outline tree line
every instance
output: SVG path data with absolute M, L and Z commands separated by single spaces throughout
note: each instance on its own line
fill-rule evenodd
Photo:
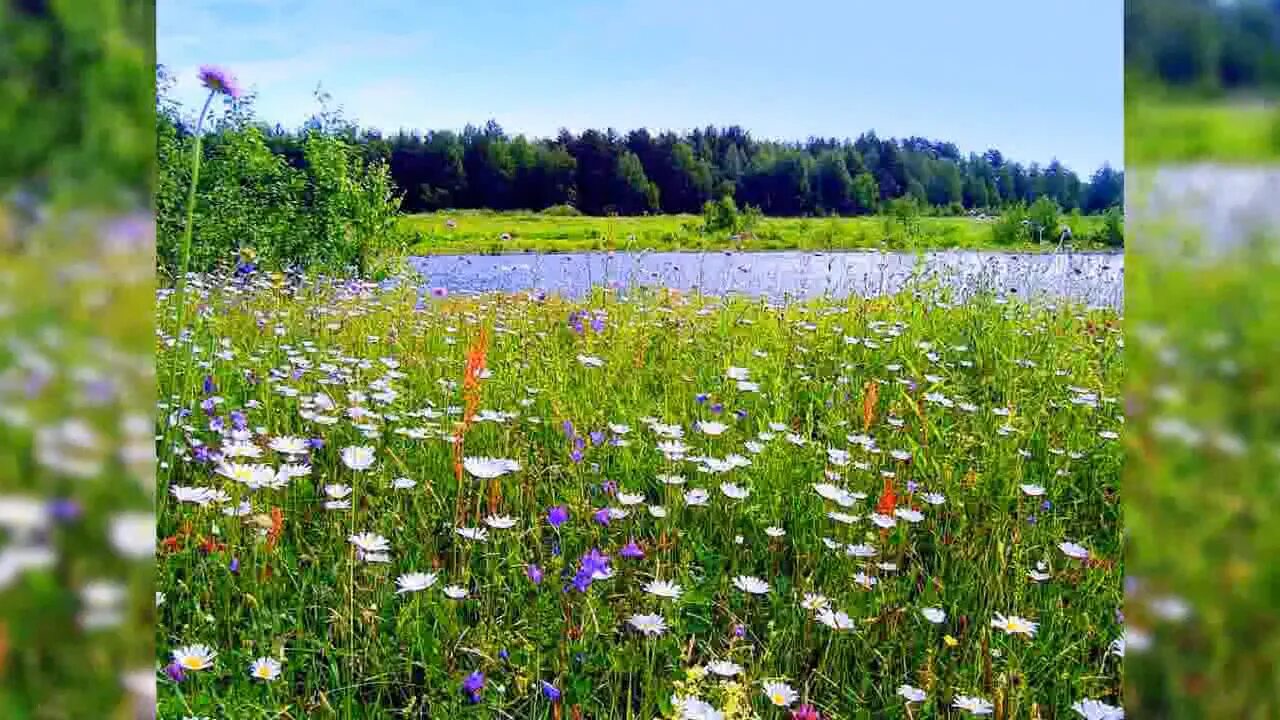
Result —
M 1125 0 L 1125 62 L 1130 88 L 1139 89 L 1154 86 L 1207 94 L 1262 90 L 1273 92 L 1280 90 L 1280 0 Z
M 772 216 L 851 215 L 880 213 L 891 200 L 908 197 L 941 213 L 999 209 L 1048 197 L 1064 210 L 1098 214 L 1123 202 L 1123 173 L 1105 165 L 1085 181 L 1055 160 L 1044 166 L 1010 161 L 998 150 L 964 156 L 954 144 L 915 137 L 899 140 L 866 132 L 855 140 L 814 137 L 800 143 L 757 140 L 740 126 L 699 128 L 686 133 L 589 129 L 576 134 L 564 129 L 554 138 L 533 139 L 508 133 L 492 120 L 481 127 L 469 125 L 462 130 L 401 131 L 387 136 L 375 130 L 349 129 L 368 159 L 386 162 L 396 185 L 404 192 L 402 207 L 407 213 L 450 208 L 534 209 L 566 204 L 589 214 L 699 213 L 707 201 L 727 197 Z M 276 126 L 267 133 L 269 146 L 288 157 L 298 158 L 299 134 Z
M 686 133 L 637 129 L 621 134 L 614 130 L 561 131 L 553 138 L 534 138 L 508 133 L 494 121 L 461 130 L 400 131 L 387 135 L 349 121 L 320 94 L 322 112 L 295 130 L 254 119 L 251 95 L 227 112 L 238 128 L 254 127 L 270 150 L 295 168 L 306 168 L 306 140 L 319 132 L 340 137 L 358 149 L 367 163 L 387 166 L 405 212 L 466 208 L 541 210 L 566 205 L 586 214 L 700 213 L 706 203 L 728 197 L 771 216 L 852 215 L 882 213 L 893 199 L 908 198 L 939 213 L 995 211 L 1048 197 L 1066 212 L 1100 213 L 1123 204 L 1123 172 L 1104 165 L 1085 180 L 1056 160 L 1045 165 L 1014 162 L 995 149 L 965 155 L 952 143 L 920 138 L 881 138 L 871 130 L 853 140 L 815 137 L 801 142 L 761 141 L 739 126 L 698 128 Z M 171 107 L 163 113 L 162 123 L 181 136 L 192 130 Z M 161 69 L 160 88 L 170 85 Z

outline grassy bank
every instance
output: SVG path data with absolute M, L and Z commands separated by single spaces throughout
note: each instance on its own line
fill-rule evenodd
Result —
M 1126 104 L 1126 163 L 1148 165 L 1163 163 L 1212 162 L 1251 164 L 1263 162 L 1280 162 L 1280 105 L 1223 101 L 1134 99 Z
M 710 702 L 728 719 L 781 718 L 804 702 L 831 718 L 962 717 L 953 706 L 998 707 L 996 717 L 1068 717 L 1083 698 L 1117 702 L 1120 663 L 1108 649 L 1120 635 L 1119 386 L 1124 370 L 1115 313 L 978 300 L 961 306 L 924 294 L 772 307 L 760 302 L 636 292 L 624 300 L 603 291 L 580 303 L 513 296 L 430 298 L 353 283 L 311 283 L 299 290 L 207 279 L 192 302 L 192 326 L 178 339 L 172 296 L 159 302 L 157 370 L 169 423 L 160 447 L 160 663 L 180 657 L 191 664 L 161 683 L 161 717 L 403 717 L 638 718 L 713 717 L 677 711 Z
M 904 250 L 958 248 L 1034 251 L 1054 249 L 1058 238 L 1047 230 L 1045 245 L 1032 242 L 1001 244 L 995 241 L 992 221 L 961 217 L 919 217 L 908 224 L 883 216 L 831 218 L 762 218 L 751 232 L 705 232 L 702 216 L 686 215 L 631 217 L 556 216 L 537 213 L 506 213 L 475 211 L 458 211 L 406 216 L 401 219 L 402 227 L 418 237 L 409 250 L 414 254 L 491 254 L 509 252 L 535 252 L 548 253 L 616 250 L 653 251 L 738 249 L 749 251 L 784 250 L 889 249 Z M 1077 247 L 1104 247 L 1083 240 L 1103 227 L 1102 217 L 1083 217 L 1072 221 Z

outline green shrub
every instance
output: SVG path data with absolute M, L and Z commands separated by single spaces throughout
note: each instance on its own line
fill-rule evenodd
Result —
M 557 204 L 546 208 L 541 211 L 541 215 L 561 217 L 572 217 L 581 216 L 582 214 L 576 207 L 566 204 Z

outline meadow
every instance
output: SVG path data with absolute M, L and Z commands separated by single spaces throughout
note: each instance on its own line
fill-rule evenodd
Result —
M 524 212 L 499 212 L 466 210 L 402 216 L 400 226 L 411 239 L 408 252 L 419 255 L 442 254 L 485 254 L 515 252 L 666 251 L 742 250 L 747 251 L 788 250 L 909 250 L 954 248 L 1047 251 L 1057 248 L 1058 234 L 1046 229 L 1042 245 L 1034 234 L 1014 243 L 996 242 L 992 221 L 966 217 L 940 217 L 918 216 L 903 220 L 888 216 L 813 218 L 761 217 L 752 229 L 740 232 L 708 232 L 703 216 L 687 215 L 621 216 L 605 217 Z M 1105 246 L 1091 239 L 1101 231 L 1106 219 L 1101 216 L 1064 217 L 1074 232 L 1076 248 L 1100 248 Z
M 1274 103 L 1201 100 L 1177 100 L 1140 97 L 1127 103 L 1125 112 L 1126 162 L 1143 165 L 1163 163 L 1215 162 L 1243 164 L 1280 161 L 1280 110 Z
M 646 718 L 1116 718 L 1123 651 L 1120 517 L 1122 318 L 1113 311 L 980 297 L 959 305 L 924 283 L 893 297 L 771 304 L 758 299 L 599 289 L 581 302 L 541 294 L 454 296 L 354 281 L 244 273 L 202 276 L 188 287 L 184 312 L 168 288 L 157 299 L 157 378 L 160 383 L 156 643 L 161 718 L 389 718 L 393 717 Z
M 1130 309 L 1130 358 L 1126 388 L 1130 419 L 1124 475 L 1126 548 L 1126 616 L 1129 653 L 1125 669 L 1125 706 L 1135 717 L 1259 719 L 1280 716 L 1280 683 L 1276 682 L 1274 657 L 1280 648 L 1275 609 L 1280 606 L 1280 578 L 1274 560 L 1280 550 L 1280 536 L 1270 518 L 1278 500 L 1275 478 L 1280 466 L 1280 392 L 1274 367 L 1277 331 L 1271 310 L 1280 304 L 1280 273 L 1273 239 L 1213 255 L 1175 241 L 1171 229 L 1154 226 L 1141 229 L 1126 266 L 1126 301 Z

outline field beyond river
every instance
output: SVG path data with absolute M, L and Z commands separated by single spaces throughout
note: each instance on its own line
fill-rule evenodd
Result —
M 617 250 L 622 251 L 732 250 L 749 251 L 792 250 L 920 250 L 965 249 L 1014 250 L 1022 252 L 1051 251 L 1058 247 L 1059 231 L 1028 232 L 1031 241 L 998 243 L 994 229 L 998 221 L 990 216 L 937 217 L 923 216 L 906 219 L 884 216 L 786 218 L 761 217 L 752 229 L 739 232 L 708 231 L 701 215 L 610 216 L 555 215 L 531 212 L 452 211 L 403 216 L 402 226 L 417 237 L 409 249 L 412 255 L 495 254 L 518 252 L 561 253 Z M 1101 216 L 1063 216 L 1062 224 L 1071 228 L 1075 249 L 1099 249 L 1106 246 L 1089 239 L 1098 235 L 1106 219 Z

